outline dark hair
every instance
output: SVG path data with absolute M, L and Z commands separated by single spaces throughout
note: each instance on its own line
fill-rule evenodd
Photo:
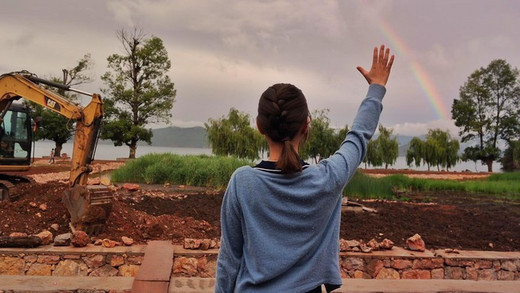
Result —
M 257 123 L 264 133 L 275 142 L 282 142 L 283 146 L 281 155 L 277 163 L 277 167 L 284 173 L 290 174 L 298 172 L 302 170 L 300 158 L 297 152 L 292 146 L 291 141 L 298 133 L 302 126 L 306 123 L 309 113 L 306 100 L 301 90 L 291 84 L 284 84 L 280 83 L 269 87 L 261 96 L 259 101 Z

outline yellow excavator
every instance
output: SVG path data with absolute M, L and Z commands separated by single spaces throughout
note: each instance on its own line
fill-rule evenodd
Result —
M 16 184 L 24 181 L 24 177 L 5 174 L 14 171 L 27 171 L 32 164 L 33 130 L 35 124 L 30 114 L 30 110 L 24 104 L 14 102 L 21 99 L 31 101 L 66 117 L 75 123 L 74 145 L 71 160 L 71 167 L 69 181 L 69 187 L 62 196 L 63 203 L 69 212 L 73 229 L 85 231 L 91 236 L 102 232 L 112 208 L 112 192 L 107 187 L 99 185 L 87 185 L 88 176 L 92 169 L 90 164 L 93 160 L 103 115 L 103 103 L 101 97 L 97 94 L 92 94 L 61 84 L 42 79 L 26 71 L 4 74 L 0 76 L 0 199 L 5 200 L 16 197 Z M 71 91 L 92 97 L 90 102 L 85 108 L 73 103 L 62 96 L 48 89 L 50 87 Z

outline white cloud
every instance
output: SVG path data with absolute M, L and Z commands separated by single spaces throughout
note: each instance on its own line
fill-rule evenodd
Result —
M 417 136 L 426 134 L 430 129 L 440 129 L 444 131 L 448 130 L 453 137 L 458 137 L 458 128 L 454 124 L 453 120 L 437 119 L 439 120 L 434 120 L 423 123 L 406 122 L 388 126 L 384 126 L 390 128 L 394 129 L 394 134 L 406 135 L 413 136 Z

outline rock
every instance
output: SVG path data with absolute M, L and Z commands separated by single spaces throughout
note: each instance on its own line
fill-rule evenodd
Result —
M 184 257 L 180 257 L 175 259 L 173 268 L 173 272 L 176 273 L 181 273 L 185 275 L 192 276 L 193 276 L 197 275 L 198 269 L 197 271 L 198 262 L 196 258 Z
M 133 191 L 137 191 L 141 188 L 140 187 L 138 184 L 126 183 L 124 185 L 123 183 L 123 188 L 128 191 L 133 192 Z
M 379 272 L 376 277 L 376 279 L 400 279 L 399 273 L 395 270 L 391 268 L 382 268 Z
M 356 240 L 346 240 L 346 245 L 350 247 L 350 248 L 357 247 L 360 245 L 360 242 Z
M 115 255 L 108 256 L 108 261 L 110 265 L 110 266 L 114 267 L 118 267 L 124 264 L 125 262 L 124 257 L 121 255 L 117 255 L 113 254 Z
M 103 239 L 102 242 L 102 246 L 106 247 L 107 248 L 112 248 L 116 246 L 116 241 L 115 241 L 108 239 Z
M 463 268 L 459 267 L 446 267 L 445 270 L 445 278 L 448 279 L 456 279 L 460 280 L 463 279 L 464 273 L 465 270 Z
M 201 245 L 201 241 L 200 239 L 186 238 L 184 239 L 183 248 L 186 249 L 199 249 Z
M 431 278 L 434 279 L 444 279 L 444 269 L 442 268 L 438 268 L 440 269 L 433 269 L 431 272 Z
M 59 255 L 39 255 L 37 258 L 37 262 L 42 264 L 53 265 L 58 264 L 61 259 Z
M 111 185 L 111 181 L 109 176 L 103 175 L 105 176 L 101 176 L 100 181 L 101 184 L 107 186 Z
M 413 269 L 428 269 L 443 268 L 444 266 L 444 259 L 442 258 L 426 258 L 424 259 L 415 259 L 413 262 Z
M 498 280 L 502 280 L 513 281 L 515 278 L 515 273 L 510 271 L 499 271 L 498 274 Z
M 371 239 L 367 244 L 367 246 L 373 250 L 378 250 L 380 247 L 379 243 L 374 239 Z
M 373 259 L 369 261 L 365 268 L 365 271 L 370 275 L 373 277 L 375 277 L 379 274 L 380 270 L 384 268 L 384 264 L 381 260 L 377 259 Z
M 497 275 L 495 270 L 493 269 L 481 269 L 483 270 L 478 270 L 478 280 L 484 280 L 488 281 L 497 280 Z
M 361 241 L 359 245 L 359 247 L 363 253 L 370 253 L 372 250 L 372 248 L 370 247 L 362 241 Z
M 13 232 L 9 234 L 9 237 L 20 237 L 20 238 L 24 237 L 28 237 L 28 234 L 27 233 L 19 232 Z
M 87 246 L 90 241 L 90 239 L 86 232 L 80 230 L 76 230 L 72 235 L 71 240 L 71 244 L 75 247 L 83 247 Z
M 100 267 L 104 265 L 105 263 L 105 256 L 101 255 L 90 255 L 92 256 L 87 256 L 82 258 L 85 264 L 91 269 L 95 269 Z
M 508 261 L 502 261 L 501 268 L 506 271 L 514 272 L 518 270 L 518 269 L 514 262 L 510 260 L 506 260 Z
M 1 256 L 0 257 L 0 275 L 24 275 L 25 269 L 25 264 L 24 260 L 17 257 Z
M 102 245 L 102 239 L 97 239 L 94 241 L 94 245 L 98 246 Z
M 419 234 L 415 234 L 415 235 L 407 239 L 406 242 L 409 250 L 425 252 L 425 244 L 420 235 Z
M 59 225 L 55 223 L 51 225 L 50 228 L 56 232 L 59 230 Z
M 29 204 L 30 206 L 35 208 L 36 206 L 37 208 L 37 203 L 34 202 L 30 202 Z
M 428 270 L 409 270 L 403 272 L 402 277 L 404 279 L 431 279 L 431 272 Z
M 202 239 L 200 249 L 203 250 L 207 250 L 209 249 L 211 244 L 211 240 L 209 239 Z
M 341 262 L 341 268 L 345 269 L 346 270 L 363 270 L 364 266 L 364 263 L 362 258 L 352 257 L 345 257 Z
M 473 267 L 465 267 L 466 275 L 465 279 L 467 280 L 471 280 L 476 281 L 478 280 L 478 270 Z
M 71 243 L 71 233 L 65 233 L 63 234 L 57 235 L 54 239 L 54 246 L 69 246 Z
M 399 269 L 407 269 L 412 267 L 412 261 L 411 261 L 407 259 L 396 259 L 392 261 L 392 268 Z
M 87 276 L 88 272 L 88 268 L 86 264 L 73 260 L 65 260 L 58 263 L 58 264 L 52 274 L 54 276 Z
M 43 264 L 35 263 L 30 266 L 26 274 L 26 275 L 31 276 L 51 276 L 52 268 L 52 266 L 47 264 Z
M 46 211 L 47 209 L 47 205 L 44 203 L 43 203 L 39 205 L 39 209 L 43 211 Z
M 49 231 L 45 230 L 35 235 L 38 236 L 42 241 L 42 245 L 47 245 L 53 242 L 53 234 Z
M 137 265 L 122 265 L 118 268 L 119 274 L 123 277 L 135 277 L 137 274 L 139 270 L 139 266 Z
M 385 238 L 382 242 L 379 243 L 380 248 L 383 249 L 388 250 L 392 249 L 394 245 L 393 241 L 390 240 Z
M 124 236 L 121 237 L 122 243 L 126 246 L 131 246 L 134 242 L 135 241 L 131 238 Z
M 95 269 L 89 274 L 89 276 L 96 277 L 110 277 L 117 276 L 117 275 L 119 271 L 111 266 L 107 264 L 105 264 L 105 265 Z

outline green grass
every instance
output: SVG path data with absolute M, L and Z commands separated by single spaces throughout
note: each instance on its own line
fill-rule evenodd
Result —
M 111 178 L 112 182 L 131 182 L 153 184 L 161 184 L 168 183 L 176 185 L 186 185 L 211 187 L 220 189 L 225 188 L 233 172 L 239 167 L 252 164 L 251 162 L 230 157 L 200 155 L 196 156 L 191 155 L 161 154 L 148 154 L 137 159 L 130 161 L 124 166 L 112 173 Z M 346 187 L 343 193 L 348 196 L 363 199 L 395 199 L 393 191 L 394 187 L 400 190 L 425 191 L 456 191 L 490 195 L 509 200 L 520 200 L 520 172 L 494 174 L 483 180 L 477 180 L 461 181 L 412 178 L 399 174 L 378 178 L 371 177 L 360 172 L 356 172 L 352 179 Z
M 202 155 L 186 155 L 166 154 L 148 154 L 131 161 L 112 173 L 111 178 L 112 182 L 131 182 L 153 184 L 163 184 L 168 183 L 176 185 L 182 185 L 201 186 L 217 188 L 224 188 L 227 184 L 233 172 L 239 167 L 250 164 L 251 162 L 230 157 L 222 157 Z
M 520 172 L 512 173 L 494 174 L 483 180 L 456 181 L 454 180 L 438 180 L 430 179 L 410 178 L 400 174 L 377 178 L 371 177 L 360 172 L 357 172 L 344 190 L 344 194 L 348 196 L 364 199 L 372 198 L 373 199 L 394 199 L 395 197 L 392 191 L 393 187 L 403 190 L 424 191 L 458 191 L 482 194 L 493 195 L 506 199 L 513 200 L 520 200 Z

